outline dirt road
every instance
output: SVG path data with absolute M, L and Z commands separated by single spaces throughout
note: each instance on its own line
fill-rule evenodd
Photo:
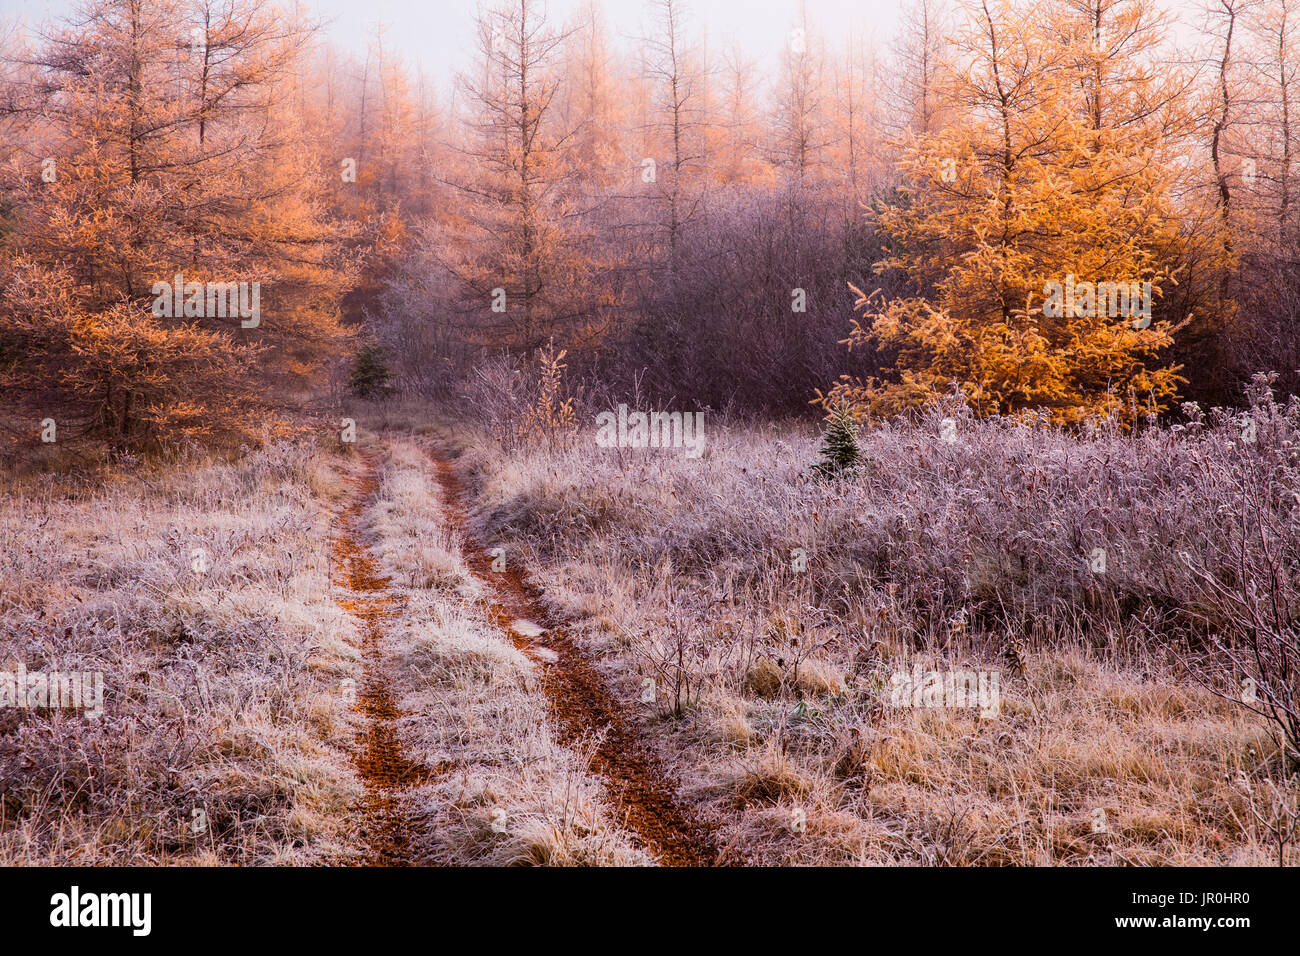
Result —
M 493 571 L 491 558 L 472 539 L 466 515 L 466 493 L 446 455 L 431 453 L 428 459 L 443 493 L 447 523 L 458 532 L 470 572 L 486 587 L 486 609 L 494 625 L 537 664 L 541 677 L 539 686 L 560 742 L 566 745 L 597 739 L 591 769 L 602 781 L 612 818 L 664 866 L 707 866 L 727 862 L 712 829 L 682 799 L 647 742 L 638 734 L 631 713 L 612 693 L 563 620 L 554 617 L 520 568 Z M 359 733 L 353 760 L 367 791 L 358 813 L 363 864 L 389 866 L 414 864 L 410 850 L 412 829 L 423 825 L 400 796 L 442 772 L 409 760 L 397 729 L 402 714 L 393 702 L 391 663 L 384 658 L 383 639 L 387 629 L 404 611 L 368 546 L 365 514 L 379 487 L 380 457 L 365 455 L 363 474 L 355 481 L 351 500 L 339 516 L 333 551 L 338 579 L 346 594 L 338 603 L 355 617 L 361 631 L 364 673 L 355 705 L 366 721 Z

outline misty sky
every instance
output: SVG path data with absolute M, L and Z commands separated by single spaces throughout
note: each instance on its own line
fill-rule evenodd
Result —
M 317 10 L 336 21 L 331 35 L 342 45 L 362 51 L 365 33 L 380 19 L 391 26 L 386 34 L 414 65 L 417 57 L 431 75 L 445 75 L 468 66 L 474 43 L 475 2 L 465 0 L 314 0 Z M 795 21 L 799 0 L 687 0 L 694 31 L 706 32 L 711 46 L 729 45 L 734 39 L 755 59 L 777 58 Z M 898 0 L 807 0 L 809 18 L 831 38 L 846 37 L 851 28 L 857 36 L 893 33 Z M 615 40 L 638 36 L 651 11 L 644 0 L 604 0 L 606 20 Z M 580 0 L 546 0 L 550 18 L 561 22 L 581 6 Z
M 472 0 L 300 0 L 332 21 L 327 35 L 339 48 L 363 54 L 374 23 L 384 21 L 388 40 L 413 66 L 422 63 L 426 73 L 441 83 L 471 63 L 476 5 Z M 729 46 L 733 38 L 756 60 L 775 62 L 795 21 L 799 0 L 696 0 L 688 3 L 695 29 L 707 33 L 711 47 Z M 832 40 L 847 38 L 849 31 L 877 39 L 893 34 L 898 0 L 806 0 L 810 20 Z M 614 39 L 638 36 L 647 13 L 647 4 L 640 0 L 604 0 L 607 21 Z M 0 0 L 0 14 L 7 18 L 18 16 L 32 23 L 73 10 L 76 0 Z M 560 22 L 580 6 L 579 0 L 546 0 L 551 17 Z
M 338 48 L 363 55 L 376 23 L 383 21 L 388 45 L 400 52 L 411 66 L 422 65 L 427 76 L 445 89 L 448 80 L 473 62 L 475 0 L 297 0 L 330 21 L 326 34 Z M 737 42 L 761 67 L 774 67 L 796 20 L 800 0 L 686 0 L 692 35 L 706 35 L 711 49 L 720 50 Z M 894 34 L 901 0 L 805 0 L 811 25 L 836 46 L 853 33 L 882 48 Z M 652 13 L 647 0 L 603 0 L 609 29 L 616 42 L 638 36 Z M 0 17 L 18 17 L 32 23 L 67 13 L 76 6 L 75 0 L 0 0 Z M 546 0 L 550 16 L 559 23 L 579 8 L 582 0 Z M 1189 0 L 1167 0 L 1169 8 L 1188 8 Z

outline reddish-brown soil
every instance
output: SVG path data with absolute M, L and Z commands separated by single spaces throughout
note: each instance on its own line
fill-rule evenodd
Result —
M 401 602 L 389 591 L 389 579 L 379 573 L 377 563 L 364 543 L 362 527 L 364 511 L 378 487 L 377 464 L 372 457 L 365 458 L 365 473 L 356 481 L 352 503 L 341 513 L 333 547 L 334 563 L 341 577 L 335 581 L 346 590 L 347 596 L 338 603 L 355 617 L 361 630 L 365 672 L 355 705 L 365 718 L 365 727 L 359 732 L 354 760 L 367 792 L 359 811 L 358 834 L 366 849 L 363 865 L 402 866 L 412 863 L 408 840 L 411 828 L 420 824 L 401 807 L 400 792 L 427 781 L 444 768 L 430 769 L 407 759 L 396 733 L 396 723 L 403 714 L 392 701 L 389 678 L 384 664 L 381 643 L 387 621 L 401 610 Z
M 481 547 L 475 547 L 466 517 L 464 488 L 446 456 L 430 454 L 445 498 L 448 520 L 458 528 L 466 545 L 466 562 L 491 593 L 490 609 L 496 623 L 525 654 L 538 646 L 550 650 L 557 658 L 550 662 L 533 653 L 542 668 L 542 686 L 562 742 L 571 744 L 594 734 L 600 741 L 592 762 L 614 804 L 614 818 L 666 866 L 707 866 L 739 861 L 725 859 L 713 831 L 680 798 L 656 756 L 597 671 L 589 655 L 574 641 L 566 622 L 551 614 L 526 576 L 518 567 L 492 571 L 492 560 Z M 544 633 L 532 639 L 513 627 L 521 617 L 545 627 Z

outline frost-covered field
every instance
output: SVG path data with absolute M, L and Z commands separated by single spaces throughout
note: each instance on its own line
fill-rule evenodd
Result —
M 1081 435 L 1013 421 L 975 421 L 955 407 L 907 423 L 877 424 L 862 435 L 863 464 L 830 483 L 809 475 L 820 442 L 814 428 L 709 424 L 705 455 L 692 459 L 680 449 L 601 448 L 588 427 L 567 443 L 502 449 L 488 439 L 467 439 L 461 465 L 474 478 L 478 523 L 490 541 L 531 567 L 552 600 L 582 623 L 587 641 L 697 799 L 722 814 L 735 841 L 759 862 L 847 862 L 1241 864 L 1277 861 L 1277 835 L 1297 809 L 1294 770 L 1278 746 L 1294 728 L 1300 557 L 1300 403 L 1280 407 L 1259 383 L 1249 415 L 1188 411 L 1186 425 L 1128 432 L 1100 427 Z M 996 717 L 898 691 L 913 670 L 997 674 L 1001 699 Z
M 23 479 L 6 487 L 0 512 L 0 672 L 84 672 L 102 675 L 103 713 L 11 705 L 0 708 L 0 864 L 311 863 L 346 850 L 346 812 L 358 788 L 343 746 L 351 735 L 340 683 L 357 672 L 353 624 L 333 600 L 329 562 L 331 500 L 340 493 L 340 463 L 305 445 L 283 443 L 249 453 L 234 463 L 195 458 L 159 468 L 139 466 L 72 481 Z

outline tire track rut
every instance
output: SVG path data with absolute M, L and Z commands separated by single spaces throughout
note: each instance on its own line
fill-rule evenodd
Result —
M 365 455 L 365 471 L 355 482 L 354 498 L 340 514 L 332 549 L 335 565 L 342 577 L 337 582 L 350 596 L 337 602 L 355 618 L 361 630 L 364 673 L 355 708 L 365 716 L 365 725 L 357 734 L 354 762 L 366 790 L 360 808 L 358 834 L 366 849 L 363 866 L 406 866 L 412 864 L 409 842 L 410 827 L 420 824 L 401 807 L 400 792 L 428 781 L 437 773 L 407 758 L 398 738 L 396 725 L 403 712 L 394 704 L 381 646 L 387 621 L 400 612 L 403 602 L 389 589 L 389 579 L 380 573 L 378 563 L 364 541 L 364 512 L 379 490 L 378 463 L 373 455 Z
M 725 862 L 713 828 L 697 817 L 681 798 L 648 744 L 635 729 L 624 708 L 612 694 L 588 654 L 579 647 L 563 621 L 554 620 L 526 576 L 518 568 L 495 572 L 485 551 L 476 546 L 468 524 L 465 489 L 445 455 L 428 452 L 443 493 L 447 519 L 465 541 L 465 560 L 475 577 L 488 587 L 491 598 L 489 609 L 495 624 L 511 637 L 514 644 L 542 665 L 541 684 L 562 742 L 569 746 L 594 732 L 602 735 L 591 766 L 602 778 L 614 804 L 615 818 L 666 866 L 714 866 Z M 541 635 L 526 635 L 517 627 L 520 619 L 542 623 L 546 628 Z M 554 658 L 536 653 L 539 646 L 550 651 Z

